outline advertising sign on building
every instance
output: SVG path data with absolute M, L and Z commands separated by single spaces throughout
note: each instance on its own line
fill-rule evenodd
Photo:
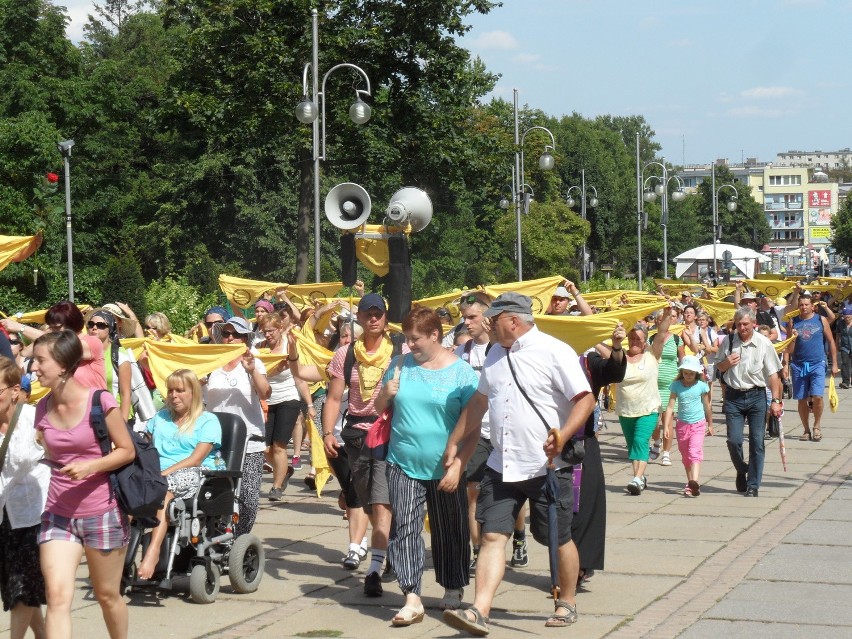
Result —
M 831 237 L 831 227 L 823 226 L 821 227 L 813 227 L 809 229 L 810 241 L 814 244 L 829 244 Z
M 808 217 L 810 226 L 828 226 L 831 222 L 831 190 L 816 190 L 808 192 Z

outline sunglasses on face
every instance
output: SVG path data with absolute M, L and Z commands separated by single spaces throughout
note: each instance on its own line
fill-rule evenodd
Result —
M 86 326 L 90 329 L 107 330 L 110 326 L 106 323 L 102 322 L 89 321 Z
M 235 331 L 229 330 L 222 330 L 221 332 L 221 336 L 224 340 L 224 338 L 233 337 L 239 337 L 239 333 Z
M 10 346 L 11 345 L 21 345 L 21 341 L 16 339 L 9 339 Z
M 204 323 L 208 329 L 213 327 L 214 325 L 219 323 L 223 323 L 224 320 L 216 320 L 214 321 L 205 321 Z

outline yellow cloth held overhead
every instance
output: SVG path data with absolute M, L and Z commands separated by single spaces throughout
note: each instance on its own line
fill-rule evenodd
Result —
M 293 327 L 292 332 L 296 339 L 296 344 L 300 365 L 312 365 L 316 366 L 318 371 L 323 378 L 328 382 L 328 377 L 326 369 L 333 356 L 333 352 L 317 344 L 313 336 L 312 331 L 307 331 L 307 335 L 301 328 Z
M 599 343 L 609 339 L 619 320 L 629 332 L 635 322 L 660 309 L 666 308 L 669 303 L 661 297 L 659 303 L 636 306 L 604 313 L 586 316 L 558 316 L 536 315 L 535 320 L 539 330 L 569 344 L 577 353 L 581 353 Z
M 40 246 L 43 238 L 42 234 L 39 233 L 33 236 L 0 236 L 0 270 L 5 269 L 11 262 L 20 262 L 31 256 Z
M 715 321 L 716 325 L 720 327 L 729 321 L 733 320 L 734 315 L 737 309 L 736 305 L 730 302 L 726 302 L 719 300 L 713 300 L 701 299 L 697 301 L 703 310 Z
M 12 316 L 21 324 L 41 324 L 45 323 L 45 317 L 48 309 L 44 309 L 40 310 L 24 313 L 19 315 L 16 314 Z M 80 310 L 84 315 L 89 312 L 92 308 L 91 306 L 83 304 L 84 305 L 77 305 Z
M 245 345 L 179 344 L 156 341 L 151 341 L 146 344 L 148 355 L 148 364 L 157 388 L 165 398 L 167 391 L 165 380 L 175 370 L 186 368 L 194 372 L 199 379 L 239 357 L 245 352 Z
M 774 299 L 780 296 L 785 296 L 794 290 L 795 286 L 791 283 L 779 280 L 745 279 L 744 283 L 748 286 L 751 291 L 759 291 Z
M 229 276 L 222 274 L 219 278 L 219 284 L 221 289 L 231 303 L 240 308 L 249 308 L 267 292 L 274 291 L 279 288 L 286 287 L 288 296 L 297 304 L 299 300 L 308 301 L 317 297 L 334 297 L 343 286 L 341 282 L 305 284 L 292 284 L 253 280 Z

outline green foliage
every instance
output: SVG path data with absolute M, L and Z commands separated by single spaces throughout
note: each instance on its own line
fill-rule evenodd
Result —
M 174 334 L 183 334 L 203 317 L 204 311 L 217 303 L 217 296 L 213 294 L 202 294 L 183 277 L 168 277 L 162 280 L 152 282 L 145 293 L 145 303 L 148 309 L 157 310 L 165 314 L 170 319 Z
M 831 222 L 832 236 L 832 245 L 837 251 L 841 255 L 848 259 L 852 256 L 852 198 L 847 197 L 839 211 L 834 215 Z
M 129 305 L 141 319 L 147 314 L 145 283 L 138 260 L 132 254 L 126 254 L 122 256 L 112 256 L 107 259 L 104 266 L 104 279 L 102 285 L 102 302 L 107 303 L 119 301 Z

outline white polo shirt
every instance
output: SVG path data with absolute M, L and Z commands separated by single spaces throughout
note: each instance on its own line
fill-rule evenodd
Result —
M 519 381 L 530 398 L 547 421 L 548 429 L 518 389 L 509 366 L 506 348 L 496 344 L 490 349 L 481 374 L 478 391 L 488 398 L 489 422 L 494 449 L 488 459 L 488 466 L 501 474 L 505 482 L 517 482 L 544 475 L 546 471 L 547 459 L 543 447 L 549 428 L 562 428 L 574 405 L 571 399 L 584 392 L 592 392 L 580 365 L 578 355 L 570 346 L 544 333 L 534 327 L 512 344 L 510 357 Z M 566 466 L 558 456 L 553 462 L 559 468 Z

